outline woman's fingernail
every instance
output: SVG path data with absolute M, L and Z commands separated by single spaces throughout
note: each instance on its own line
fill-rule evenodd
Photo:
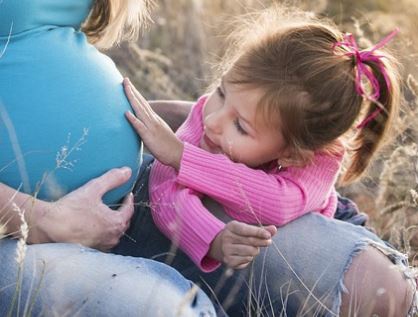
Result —
M 124 175 L 126 176 L 130 176 L 131 172 L 131 169 L 128 167 L 123 167 L 121 170 Z

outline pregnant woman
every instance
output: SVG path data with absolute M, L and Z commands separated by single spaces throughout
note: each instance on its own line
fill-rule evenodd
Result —
M 143 1 L 36 0 L 1 0 L 0 5 L 0 183 L 0 221 L 6 223 L 8 234 L 16 234 L 20 225 L 19 214 L 24 212 L 29 226 L 28 243 L 51 241 L 75 242 L 101 249 L 108 249 L 116 244 L 122 232 L 126 230 L 133 208 L 131 194 L 116 213 L 101 202 L 101 196 L 118 185 L 122 186 L 104 196 L 105 204 L 116 204 L 131 191 L 141 162 L 142 150 L 138 138 L 125 119 L 123 113 L 130 108 L 121 86 L 122 78 L 112 61 L 87 42 L 86 34 L 90 35 L 90 40 L 106 45 L 115 41 L 126 24 L 136 29 L 140 14 L 147 10 Z M 35 244 L 28 247 L 23 261 L 24 247 L 19 249 L 15 240 L 3 239 L 0 243 L 0 315 L 50 315 L 147 316 L 151 315 L 172 316 L 214 316 L 213 308 L 205 294 L 170 267 L 150 260 L 112 255 L 71 244 Z M 115 167 L 126 167 L 106 174 L 100 179 L 57 201 L 63 195 Z M 85 33 L 79 31 L 81 24 L 88 17 Z M 17 248 L 21 256 L 17 262 L 15 256 Z M 34 195 L 43 200 L 34 200 L 28 195 Z M 96 198 L 91 189 L 100 191 Z

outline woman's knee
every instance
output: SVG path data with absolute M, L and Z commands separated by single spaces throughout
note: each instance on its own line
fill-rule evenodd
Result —
M 20 311 L 25 308 L 26 302 L 32 303 L 32 314 L 55 315 L 97 315 L 110 316 L 120 314 L 127 316 L 148 315 L 177 316 L 214 316 L 214 310 L 207 296 L 173 269 L 163 264 L 151 260 L 107 254 L 77 245 L 65 244 L 57 244 L 35 245 L 28 247 L 23 268 L 21 282 L 18 281 L 17 265 L 14 269 L 13 257 L 16 244 L 11 242 L 7 244 L 11 259 L 9 267 L 8 280 L 3 282 L 12 285 L 0 292 L 1 302 L 12 303 L 16 288 L 18 284 L 22 305 Z M 0 305 L 0 311 L 7 312 L 11 309 L 9 305 Z M 7 245 L 3 244 L 1 250 L 5 251 Z M 0 268 L 6 267 L 3 261 Z M 0 277 L 4 277 L 0 271 Z
M 399 317 L 400 316 L 406 316 L 410 310 L 413 303 L 416 290 L 415 280 L 411 278 L 406 278 L 402 270 L 407 268 L 394 264 L 381 252 L 374 247 L 368 246 L 364 251 L 354 258 L 352 263 L 345 275 L 344 281 L 347 291 L 342 294 L 342 302 L 340 312 L 340 316 L 373 316 L 371 315 Z

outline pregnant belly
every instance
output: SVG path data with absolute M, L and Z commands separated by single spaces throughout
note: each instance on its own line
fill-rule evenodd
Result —
M 133 175 L 128 183 L 106 194 L 103 201 L 108 204 L 115 204 L 132 189 L 141 161 L 141 142 L 124 117 L 124 112 L 131 108 L 121 87 L 122 78 L 112 61 L 87 43 L 84 35 L 69 28 L 58 28 L 11 40 L 0 63 L 0 108 L 1 112 L 0 131 L 0 181 L 14 188 L 19 188 L 28 193 L 37 193 L 40 199 L 54 200 L 114 167 L 130 166 L 133 171 Z

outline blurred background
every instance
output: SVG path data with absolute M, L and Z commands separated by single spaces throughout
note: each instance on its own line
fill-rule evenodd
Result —
M 414 0 L 347 0 L 330 1 L 324 0 L 302 1 L 236 0 L 156 0 L 152 15 L 153 22 L 136 43 L 123 43 L 118 47 L 107 52 L 115 61 L 122 73 L 130 78 L 147 99 L 175 99 L 194 100 L 206 90 L 211 81 L 212 67 L 223 53 L 226 31 L 225 24 L 235 16 L 268 6 L 274 3 L 296 6 L 330 18 L 344 31 L 355 33 L 362 47 L 367 47 L 369 43 L 376 43 L 397 27 L 402 31 L 388 46 L 400 60 L 402 65 L 403 91 L 404 97 L 401 114 L 392 138 L 372 165 L 365 177 L 352 185 L 338 188 L 341 193 L 353 199 L 370 218 L 369 224 L 379 235 L 410 256 L 411 263 L 417 266 L 418 242 L 418 116 L 418 73 L 417 69 L 418 37 L 418 2 Z

